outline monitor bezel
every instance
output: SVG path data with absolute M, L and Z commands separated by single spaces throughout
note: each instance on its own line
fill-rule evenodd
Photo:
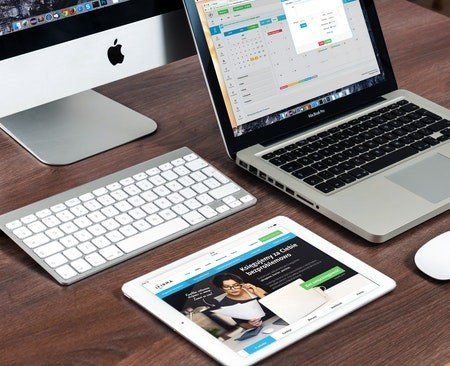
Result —
M 37 26 L 30 28 L 10 33 L 0 36 L 0 62 L 7 59 L 88 36 L 104 31 L 174 11 L 183 8 L 182 0 L 130 0 L 125 2 L 109 6 Z
M 383 95 L 398 89 L 394 73 L 383 34 L 374 2 L 373 0 L 359 0 L 367 14 L 367 18 L 374 36 L 374 42 L 379 54 L 379 59 L 385 75 L 385 81 L 320 107 L 325 111 L 314 117 L 304 113 L 297 115 L 240 136 L 235 136 L 218 80 L 197 9 L 195 0 L 184 0 L 185 6 L 200 58 L 223 137 L 229 155 L 234 158 L 239 151 L 251 146 L 280 137 L 321 125 L 332 118 L 370 103 Z

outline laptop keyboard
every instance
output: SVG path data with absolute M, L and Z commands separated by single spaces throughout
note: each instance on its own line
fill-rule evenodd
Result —
M 450 122 L 437 115 L 405 100 L 396 103 L 378 110 L 285 147 L 263 155 L 262 158 L 320 191 L 327 194 L 344 187 L 434 146 L 444 142 L 450 138 Z

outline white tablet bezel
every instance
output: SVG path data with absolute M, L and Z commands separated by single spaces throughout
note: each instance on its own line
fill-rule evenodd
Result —
M 246 366 L 251 365 L 281 350 L 314 332 L 391 291 L 396 287 L 395 281 L 305 228 L 286 217 L 277 217 L 177 261 L 171 264 L 133 280 L 123 285 L 122 290 L 125 295 L 134 301 L 217 361 L 225 365 L 236 366 Z M 254 232 L 275 224 L 277 224 L 289 230 L 300 238 L 376 283 L 380 286 L 360 299 L 354 301 L 330 313 L 290 335 L 278 340 L 266 348 L 244 358 L 229 348 L 220 341 L 187 318 L 182 314 L 145 288 L 142 283 L 150 278 L 158 276 L 179 266 L 184 265 L 218 248 L 245 237 Z

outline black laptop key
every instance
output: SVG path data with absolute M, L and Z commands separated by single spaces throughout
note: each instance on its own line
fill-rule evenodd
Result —
M 415 121 L 411 124 L 415 127 L 420 129 L 421 128 L 425 127 L 427 124 L 425 122 L 418 120 L 416 121 Z
M 395 151 L 396 149 L 389 144 L 385 145 L 380 148 L 387 153 L 389 153 Z
M 398 149 L 402 148 L 405 144 L 404 145 L 401 141 L 397 140 L 398 141 L 394 141 L 389 144 L 396 149 Z
M 307 166 L 305 165 L 309 165 L 315 162 L 308 157 L 303 157 L 301 158 L 300 158 L 296 161 L 299 162 L 301 164 Z
M 320 191 L 326 194 L 331 192 L 334 191 L 334 188 L 328 184 L 326 183 L 320 183 L 322 184 L 318 184 L 315 188 Z
M 390 112 L 386 113 L 381 116 L 385 118 L 388 120 L 392 120 L 396 119 L 396 116 Z
M 360 168 L 356 168 L 352 170 L 347 173 L 357 179 L 360 179 L 364 177 L 369 175 L 370 174 L 366 171 Z
M 325 148 L 320 150 L 317 152 L 323 156 L 327 157 L 332 155 L 335 153 L 333 152 L 329 149 L 327 148 Z
M 400 128 L 398 129 L 397 129 L 392 133 L 396 134 L 396 135 L 401 137 L 407 135 L 408 133 L 408 131 L 404 130 L 406 129 Z
M 333 155 L 333 158 L 339 162 L 342 162 L 347 160 L 348 158 L 341 153 L 340 153 Z
M 409 146 L 407 146 L 373 161 L 361 167 L 365 170 L 371 173 L 374 173 L 383 169 L 399 162 L 416 154 L 419 150 Z
M 345 186 L 345 183 L 342 181 L 336 178 L 329 180 L 326 183 L 330 185 L 334 188 L 337 189 L 341 188 Z
M 323 159 L 325 157 L 317 153 L 314 153 L 308 156 L 308 157 L 314 161 L 319 161 Z
M 431 129 L 427 128 L 423 128 L 417 131 L 417 132 L 425 137 L 433 134 L 433 131 Z
M 357 180 L 356 179 L 356 178 L 348 174 L 343 174 L 339 176 L 338 175 L 338 179 L 346 183 L 347 184 L 349 184 Z
M 380 157 L 385 155 L 386 153 L 386 152 L 379 148 L 378 148 L 371 150 L 371 153 L 375 155 L 376 157 Z
M 421 108 L 418 107 L 418 106 L 412 103 L 410 103 L 405 105 L 400 108 L 401 110 L 408 113 L 411 112 L 415 111 Z
M 421 140 L 412 144 L 411 146 L 415 148 L 420 151 L 426 150 L 427 149 L 431 147 L 432 146 L 423 140 Z
M 450 137 L 450 128 L 448 128 L 442 131 L 441 132 L 442 135 L 448 137 L 446 138 Z
M 321 161 L 324 163 L 328 165 L 328 166 L 332 166 L 338 164 L 338 161 L 332 157 L 328 157 L 330 158 L 327 158 Z
M 279 157 L 277 157 L 272 159 L 269 162 L 274 165 L 276 166 L 280 166 L 288 162 L 283 159 Z
M 308 177 L 316 173 L 317 171 L 311 167 L 305 167 L 292 173 L 292 175 L 299 179 L 303 179 Z
M 292 162 L 287 164 L 286 164 L 282 166 L 281 165 L 281 169 L 285 171 L 290 173 L 302 168 L 303 166 L 303 165 L 297 162 Z
M 330 173 L 332 172 L 327 171 L 323 171 L 317 174 L 322 178 L 326 180 L 330 179 L 334 177 L 334 174 Z
M 284 148 L 280 148 L 282 149 L 279 149 L 273 152 L 277 155 L 281 155 L 287 152 L 288 151 Z
M 276 157 L 276 154 L 272 153 L 269 153 L 264 155 L 261 157 L 265 160 L 270 160 Z
M 328 167 L 325 163 L 321 162 L 318 162 L 310 166 L 313 168 L 317 170 L 317 171 L 321 171 L 328 168 Z
M 366 148 L 370 150 L 371 149 L 375 148 L 379 146 L 379 144 L 377 144 L 374 140 L 372 141 L 368 141 L 363 144 Z
M 441 120 L 433 124 L 428 126 L 428 128 L 432 130 L 434 132 L 438 132 L 448 127 L 450 127 L 450 122 L 447 120 Z
M 361 158 L 367 161 L 370 161 L 376 159 L 376 157 L 373 153 L 369 152 L 364 154 L 363 155 L 362 153 Z
M 374 139 L 374 142 L 375 140 L 378 144 L 382 145 L 388 142 L 389 142 L 389 140 L 382 136 L 380 136 Z
M 423 137 L 424 136 L 419 133 L 415 132 L 411 133 L 407 136 L 415 140 L 416 141 L 421 140 Z
M 338 166 L 334 166 L 327 170 L 330 172 L 335 175 L 339 175 L 345 172 L 343 169 Z
M 401 138 L 397 141 L 401 141 L 400 142 L 406 145 L 413 143 L 415 140 L 408 136 L 405 136 Z
M 323 179 L 317 175 L 312 175 L 305 179 L 304 178 L 304 182 L 312 186 L 315 186 L 324 181 L 323 180 Z
M 402 106 L 410 103 L 409 102 L 409 101 L 406 100 L 402 100 L 398 102 L 397 101 L 397 105 Z
M 423 116 L 429 117 L 430 118 L 436 121 L 441 119 L 443 118 L 425 109 L 420 109 L 416 111 Z
M 439 142 L 437 139 L 436 139 L 430 136 L 427 137 L 422 140 L 423 141 L 428 144 L 432 146 L 434 146 L 440 143 Z
M 356 167 L 354 164 L 348 161 L 349 162 L 345 162 L 337 166 L 340 168 L 345 171 L 351 170 L 352 169 Z
M 360 166 L 366 163 L 367 162 L 363 159 L 359 157 L 355 157 L 357 158 L 354 158 L 348 161 L 351 163 L 355 165 L 356 166 Z

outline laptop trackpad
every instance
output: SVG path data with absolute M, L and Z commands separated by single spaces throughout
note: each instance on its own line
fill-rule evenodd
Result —
M 389 180 L 418 195 L 432 203 L 438 203 L 447 198 L 450 197 L 450 159 L 440 154 L 437 154 L 426 159 L 387 177 Z

